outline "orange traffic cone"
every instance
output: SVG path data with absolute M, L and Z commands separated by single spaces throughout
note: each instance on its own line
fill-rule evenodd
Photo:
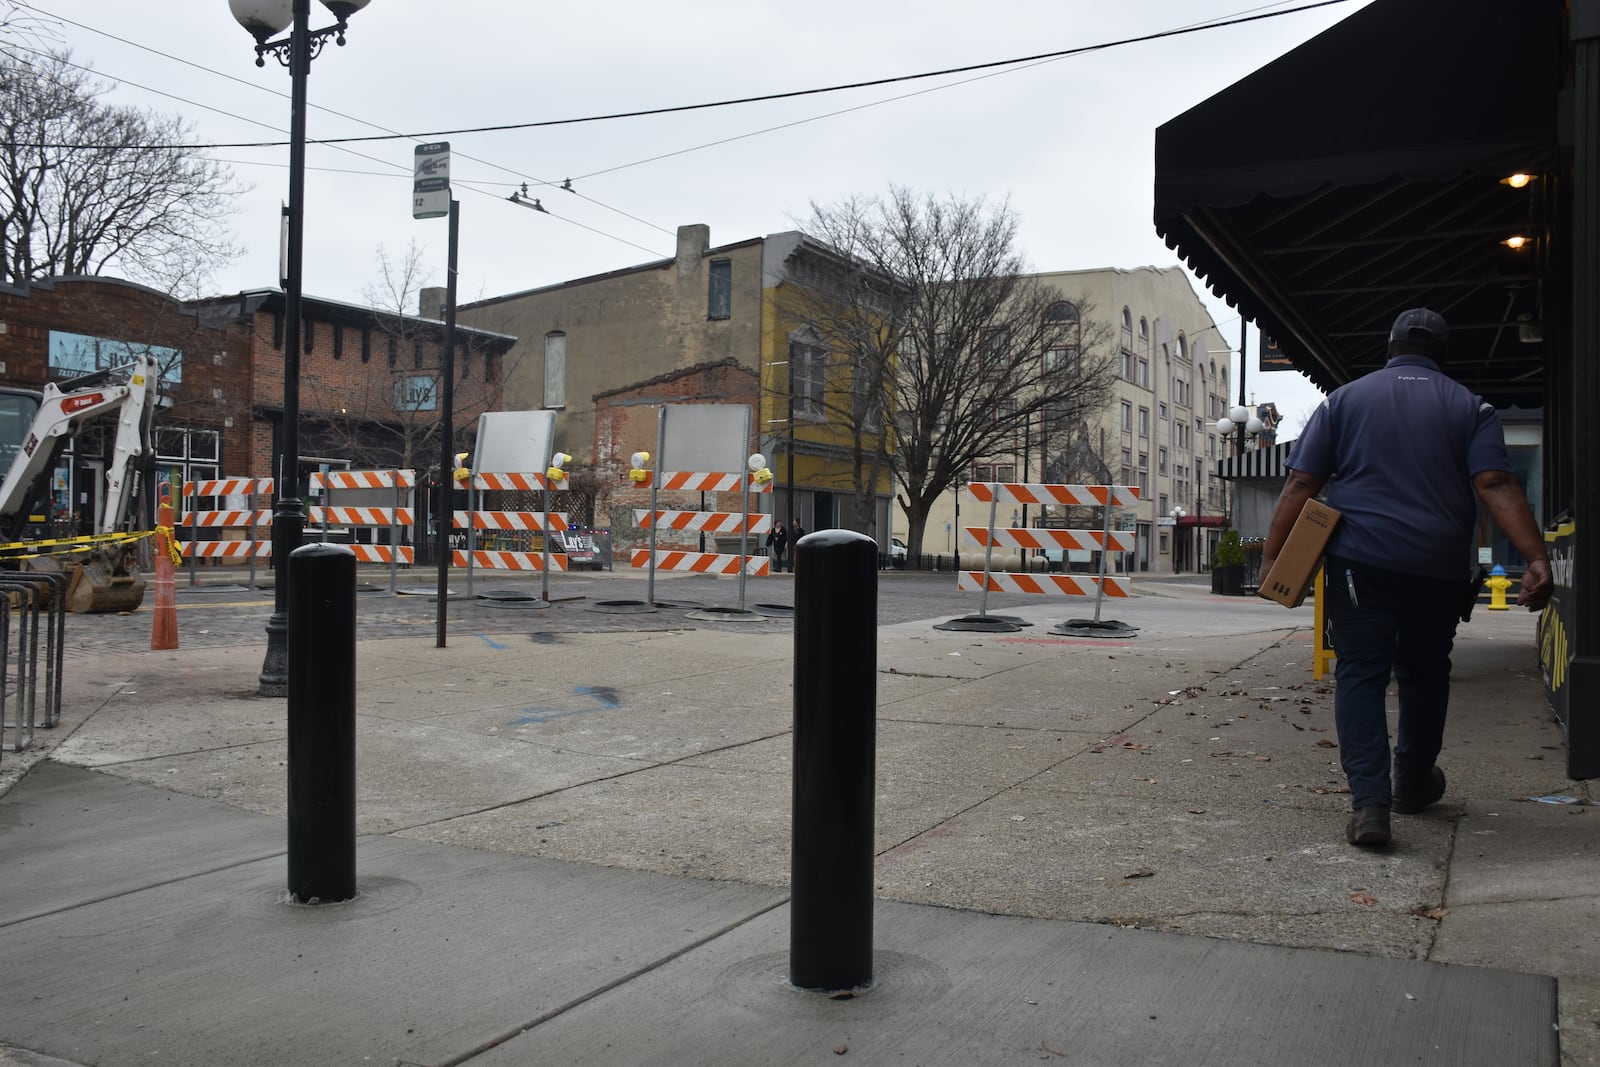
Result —
M 179 648 L 175 608 L 174 569 L 174 510 L 172 505 L 170 485 L 163 485 L 158 510 L 155 559 L 155 601 L 150 648 L 154 650 L 169 650 Z

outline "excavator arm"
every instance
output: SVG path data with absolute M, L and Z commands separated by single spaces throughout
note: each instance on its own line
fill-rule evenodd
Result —
M 107 465 L 104 504 L 94 532 L 103 533 L 119 530 L 128 514 L 134 472 L 151 451 L 151 430 L 158 397 L 159 370 L 153 361 L 141 356 L 128 365 L 57 384 L 46 384 L 37 412 L 0 487 L 0 522 L 4 523 L 9 538 L 17 538 L 44 480 L 50 476 L 65 445 L 93 418 L 115 411 L 116 429 L 112 454 Z
M 89 420 L 115 416 L 115 436 L 105 470 L 106 481 L 103 505 L 93 528 L 97 535 L 122 530 L 132 505 L 134 476 L 153 451 L 152 429 L 155 410 L 160 404 L 158 367 L 152 359 L 137 356 L 131 363 L 45 387 L 35 415 L 0 486 L 0 521 L 10 541 L 17 541 L 66 444 L 81 433 Z M 41 556 L 23 564 L 38 569 L 65 570 L 69 576 L 65 606 L 73 612 L 132 611 L 142 602 L 144 582 L 135 565 L 130 544 L 97 543 L 68 557 Z

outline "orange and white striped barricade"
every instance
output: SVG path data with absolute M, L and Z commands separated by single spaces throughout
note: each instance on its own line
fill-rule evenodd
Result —
M 325 503 L 308 507 L 307 522 L 321 528 L 326 540 L 331 526 L 388 530 L 387 544 L 361 542 L 352 536 L 350 546 L 359 562 L 389 564 L 391 595 L 397 595 L 398 566 L 414 564 L 414 549 L 403 534 L 415 528 L 414 512 L 408 501 L 415 486 L 415 472 L 411 469 L 339 470 L 314 473 L 309 478 L 313 495 L 325 496 Z M 341 505 L 334 503 L 336 493 L 386 491 L 392 494 L 392 506 Z
M 749 494 L 772 492 L 770 474 L 763 469 L 759 472 L 647 472 L 643 480 L 630 479 L 631 487 L 648 487 L 651 492 L 650 508 L 634 510 L 636 526 L 649 530 L 648 549 L 633 550 L 630 557 L 632 567 L 648 569 L 648 600 L 654 605 L 654 578 L 659 570 L 721 575 L 736 575 L 740 578 L 739 611 L 744 612 L 744 580 L 747 575 L 762 577 L 771 574 L 769 558 L 751 554 L 750 535 L 770 532 L 772 516 L 750 510 Z M 659 508 L 659 491 L 718 493 L 740 492 L 741 511 L 680 511 Z M 740 535 L 740 553 L 729 554 L 659 548 L 659 534 L 663 530 L 681 533 Z
M 482 472 L 472 476 L 469 485 L 469 509 L 452 513 L 452 528 L 465 531 L 465 549 L 452 549 L 452 565 L 467 569 L 467 593 L 472 596 L 475 569 L 538 572 L 541 576 L 541 601 L 549 603 L 548 577 L 551 572 L 566 572 L 568 562 L 566 554 L 550 552 L 550 535 L 569 529 L 568 515 L 550 512 L 550 480 L 546 474 L 537 472 Z M 542 511 L 485 510 L 480 507 L 482 492 L 541 492 L 543 507 Z M 510 536 L 519 549 L 483 548 L 478 544 L 480 536 L 487 533 Z M 538 552 L 531 551 L 529 543 L 536 534 L 542 544 Z
M 220 562 L 226 560 L 249 560 L 249 588 L 255 588 L 257 558 L 271 558 L 270 528 L 272 521 L 272 509 L 257 506 L 256 497 L 271 497 L 274 490 L 274 479 L 226 478 L 183 482 L 180 502 L 182 512 L 176 527 L 187 530 L 179 549 L 188 560 L 191 586 L 198 585 L 197 564 L 202 558 Z M 245 530 L 244 538 L 237 540 L 199 540 L 194 532 L 202 529 L 218 531 Z M 199 506 L 204 498 L 227 498 L 227 505 L 219 508 Z
M 981 592 L 980 613 L 939 625 L 940 629 L 1015 630 L 1022 624 L 1013 617 L 990 617 L 986 611 L 989 591 L 1084 597 L 1095 597 L 1094 620 L 1073 619 L 1052 629 L 1054 633 L 1089 636 L 1128 636 L 1135 628 L 1119 622 L 1100 620 L 1101 607 L 1105 596 L 1124 597 L 1130 595 L 1126 580 L 1107 574 L 1110 554 L 1132 552 L 1136 546 L 1135 533 L 1110 529 L 1113 509 L 1136 505 L 1140 494 L 1136 486 L 979 482 L 968 485 L 972 500 L 989 505 L 989 524 L 963 528 L 963 542 L 985 548 L 983 571 L 960 570 L 957 589 Z M 1099 551 L 1100 569 L 1097 576 L 1045 575 L 995 573 L 991 564 L 995 547 L 1044 550 L 1053 549 Z M 1102 530 L 996 528 L 997 507 L 1002 503 L 1100 507 L 1104 517 Z

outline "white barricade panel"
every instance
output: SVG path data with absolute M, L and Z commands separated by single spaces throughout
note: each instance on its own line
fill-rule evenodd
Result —
M 979 591 L 1072 596 L 1094 596 L 1100 590 L 1108 597 L 1126 597 L 1130 595 L 1129 588 L 1124 579 L 1107 576 L 1103 578 L 1087 575 L 1036 574 L 993 572 L 986 577 L 982 571 L 961 571 L 958 578 L 958 589 L 962 591 Z
M 733 512 L 670 511 L 662 510 L 652 512 L 647 509 L 633 509 L 637 527 L 649 529 L 652 525 L 659 530 L 665 529 L 730 534 L 744 532 L 762 534 L 771 531 L 771 517 L 761 513 L 744 514 Z
M 973 482 L 968 485 L 970 498 L 981 503 L 991 502 L 1061 506 L 1135 506 L 1139 501 L 1139 488 L 1135 486 L 1080 485 L 1028 483 Z
M 654 554 L 654 565 L 657 570 L 672 571 L 684 571 L 720 575 L 738 575 L 743 560 L 744 572 L 752 576 L 767 576 L 770 572 L 769 559 L 764 557 L 668 550 L 657 550 Z M 631 555 L 631 565 L 636 568 L 648 567 L 653 563 L 649 549 L 634 549 Z
M 492 570 L 544 571 L 544 558 L 542 553 L 486 550 L 452 550 L 452 562 L 454 566 L 463 568 L 469 565 Z M 565 554 L 552 552 L 549 557 L 551 571 L 564 572 L 568 570 L 568 560 Z

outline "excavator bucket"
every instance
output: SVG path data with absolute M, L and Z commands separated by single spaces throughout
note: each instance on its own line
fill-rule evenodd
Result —
M 70 565 L 67 569 L 69 575 L 66 596 L 66 610 L 76 613 L 130 612 L 137 610 L 142 602 L 145 588 L 144 578 L 138 570 L 130 566 L 118 569 L 113 561 L 98 556 Z

